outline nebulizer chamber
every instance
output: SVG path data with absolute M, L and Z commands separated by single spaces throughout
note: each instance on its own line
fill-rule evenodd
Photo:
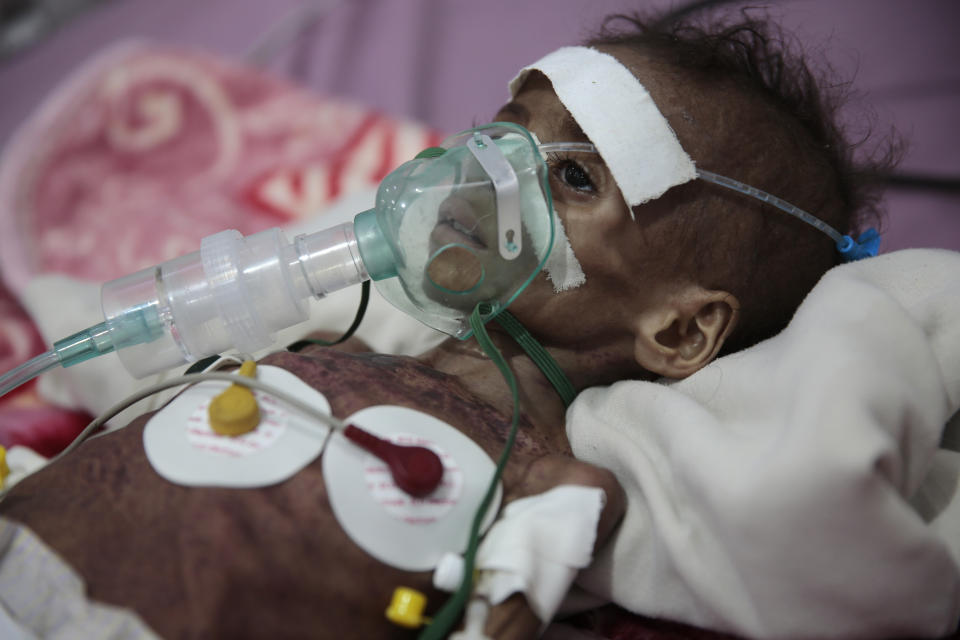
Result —
M 468 315 L 477 302 L 484 302 L 491 317 L 509 304 L 540 270 L 553 239 L 553 218 L 546 167 L 529 132 L 519 126 L 488 125 L 452 137 L 439 157 L 422 157 L 406 163 L 385 178 L 378 191 L 375 209 L 358 214 L 354 221 L 288 240 L 278 228 L 244 237 L 233 229 L 203 238 L 200 250 L 104 284 L 101 295 L 105 322 L 54 345 L 65 366 L 114 349 L 129 372 L 137 378 L 230 350 L 253 353 L 273 344 L 275 332 L 308 320 L 308 298 L 321 298 L 334 291 L 372 279 L 387 301 L 432 327 L 463 339 L 470 335 Z M 517 182 L 518 233 L 509 235 L 523 247 L 508 261 L 497 250 L 497 191 L 467 141 L 474 145 L 495 145 Z M 451 200 L 467 211 L 450 215 L 477 222 L 462 237 L 453 232 L 453 242 L 437 242 L 435 231 L 443 219 L 442 208 Z M 448 286 L 445 274 L 465 270 L 480 276 L 468 287 Z
M 290 243 L 279 229 L 271 229 L 245 237 L 231 229 L 202 239 L 201 250 L 104 284 L 101 294 L 102 306 L 114 348 L 130 373 L 138 377 L 232 349 L 251 354 L 272 344 L 275 332 L 308 319 L 307 300 L 368 279 L 358 252 L 351 222 L 318 233 L 300 236 Z

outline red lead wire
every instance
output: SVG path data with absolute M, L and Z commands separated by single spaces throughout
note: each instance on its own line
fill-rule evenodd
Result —
M 389 468 L 395 484 L 402 490 L 413 497 L 424 497 L 435 491 L 442 481 L 443 473 L 443 464 L 438 455 L 428 447 L 399 445 L 380 438 L 349 423 L 343 431 L 344 436 L 359 446 L 381 459 Z

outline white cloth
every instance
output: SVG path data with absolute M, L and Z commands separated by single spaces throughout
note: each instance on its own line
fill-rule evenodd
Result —
M 115 606 L 95 602 L 87 597 L 85 584 L 75 572 L 28 528 L 5 518 L 0 518 L 0 636 L 6 640 L 74 640 L 80 638 L 96 638 L 106 640 L 159 640 L 159 636 L 149 629 L 135 613 Z
M 45 465 L 49 460 L 26 446 L 13 445 L 6 451 L 6 460 L 10 472 L 6 479 L 2 482 L 2 489 L 8 490 L 20 481 Z M 0 638 L 5 637 L 1 633 Z
M 513 593 L 522 592 L 540 621 L 550 622 L 579 570 L 590 563 L 596 538 L 597 526 L 605 501 L 603 489 L 573 485 L 561 485 L 546 492 L 516 500 L 508 505 L 481 542 L 476 556 L 476 568 L 481 571 L 476 592 L 486 597 L 491 604 L 499 604 Z
M 908 250 L 841 266 L 828 273 L 808 296 L 785 332 L 748 350 L 724 357 L 687 379 L 660 384 L 631 381 L 583 392 L 568 411 L 568 435 L 577 457 L 614 470 L 629 497 L 626 516 L 616 534 L 578 581 L 583 586 L 636 612 L 762 638 L 895 637 L 943 636 L 954 629 L 960 616 L 960 469 L 955 452 L 940 448 L 945 424 L 960 408 L 960 253 L 936 250 Z

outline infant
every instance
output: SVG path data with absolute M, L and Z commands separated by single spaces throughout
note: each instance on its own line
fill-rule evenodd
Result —
M 851 149 L 833 121 L 833 106 L 803 62 L 790 59 L 758 21 L 700 29 L 687 25 L 651 29 L 638 19 L 620 18 L 621 31 L 606 31 L 569 53 L 572 66 L 545 59 L 524 71 L 511 86 L 514 95 L 493 119 L 522 125 L 542 142 L 594 143 L 597 151 L 558 152 L 547 155 L 553 205 L 582 278 L 561 284 L 541 274 L 510 305 L 510 312 L 550 354 L 577 392 L 621 380 L 685 379 L 723 354 L 741 350 L 781 331 L 817 280 L 840 260 L 835 241 L 821 230 L 751 198 L 695 177 L 694 167 L 730 177 L 784 199 L 845 234 L 855 228 L 872 203 L 852 164 Z M 94 440 L 17 486 L 0 507 L 4 516 L 26 524 L 87 581 L 90 598 L 135 610 L 152 629 L 166 637 L 342 637 L 373 638 L 393 634 L 381 614 L 395 585 L 412 585 L 439 601 L 426 573 L 411 573 L 383 565 L 356 546 L 333 517 L 318 458 L 286 483 L 258 489 L 189 488 L 168 483 L 151 470 L 141 443 L 146 416 L 123 429 Z M 474 342 L 451 339 L 415 358 L 368 353 L 354 340 L 337 349 L 314 346 L 270 355 L 261 362 L 287 369 L 329 398 L 333 415 L 343 418 L 369 406 L 390 405 L 413 408 L 455 426 L 496 459 L 511 422 L 514 400 L 495 363 Z M 597 548 L 607 540 L 625 510 L 625 498 L 613 473 L 573 458 L 565 430 L 566 405 L 538 367 L 501 327 L 492 322 L 488 330 L 518 379 L 522 412 L 517 444 L 503 478 L 506 502 L 569 484 L 601 488 L 607 500 L 595 525 Z M 531 637 L 541 625 L 520 593 L 495 606 L 486 627 L 495 638 Z M 630 78 L 618 85 L 629 100 L 592 94 L 577 84 L 606 73 Z M 656 129 L 663 147 L 649 147 L 631 136 Z

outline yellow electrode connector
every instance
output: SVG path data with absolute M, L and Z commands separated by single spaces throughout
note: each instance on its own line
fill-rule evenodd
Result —
M 6 482 L 7 477 L 10 475 L 10 470 L 6 458 L 6 452 L 7 454 L 6 447 L 0 446 L 0 488 L 3 488 Z
M 410 628 L 416 628 L 430 622 L 430 618 L 422 616 L 428 598 L 422 593 L 409 587 L 396 587 L 390 604 L 385 613 L 387 619 L 399 626 Z
M 211 401 L 208 410 L 208 416 L 210 427 L 217 434 L 229 436 L 238 436 L 249 432 L 256 428 L 260 421 L 260 411 L 253 392 L 249 387 L 234 383 Z M 256 369 L 256 362 L 249 360 L 242 362 L 238 374 L 248 377 L 255 377 Z

